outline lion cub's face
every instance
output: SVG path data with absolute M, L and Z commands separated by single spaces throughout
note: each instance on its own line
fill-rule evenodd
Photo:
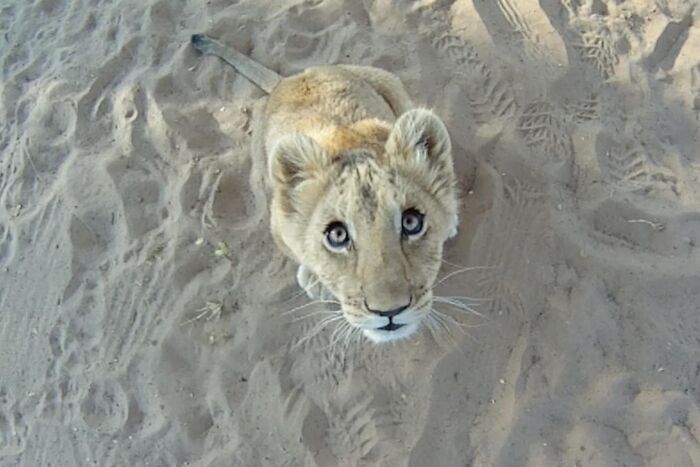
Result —
M 300 135 L 292 136 L 278 145 L 273 155 L 272 173 L 275 185 L 272 212 L 272 230 L 277 240 L 305 267 L 315 274 L 341 304 L 343 315 L 352 326 L 361 328 L 366 336 L 374 342 L 384 342 L 409 336 L 419 328 L 421 321 L 431 309 L 432 289 L 441 264 L 443 244 L 455 227 L 457 212 L 457 198 L 449 137 L 443 123 L 428 110 L 413 110 L 401 116 L 391 129 L 382 154 L 361 150 L 348 151 L 332 159 L 310 138 Z

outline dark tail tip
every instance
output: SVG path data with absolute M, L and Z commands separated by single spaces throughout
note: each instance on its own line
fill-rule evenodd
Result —
M 206 53 L 206 49 L 209 42 L 208 37 L 203 34 L 195 34 L 191 36 L 191 42 L 194 47 L 201 52 Z

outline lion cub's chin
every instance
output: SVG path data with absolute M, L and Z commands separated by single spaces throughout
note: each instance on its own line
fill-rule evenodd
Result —
M 376 329 L 363 329 L 363 334 L 372 342 L 377 344 L 382 343 L 392 342 L 404 339 L 412 335 L 418 330 L 419 324 L 414 322 L 414 323 L 405 324 L 401 328 L 391 331 Z

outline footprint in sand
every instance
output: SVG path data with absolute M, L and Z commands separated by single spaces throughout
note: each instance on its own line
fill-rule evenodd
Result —
M 565 435 L 565 446 L 562 465 L 612 465 L 617 464 L 636 465 L 643 460 L 644 465 L 695 466 L 700 462 L 700 410 L 697 401 L 678 391 L 665 391 L 646 387 L 637 383 L 627 375 L 608 377 L 601 375 L 597 386 L 593 385 L 593 392 L 585 398 L 591 402 L 586 407 L 585 412 Z
M 573 152 L 571 137 L 571 132 L 563 113 L 559 108 L 547 100 L 540 100 L 525 106 L 518 120 L 517 127 L 532 153 L 538 156 L 542 155 L 550 160 L 570 162 Z
M 8 156 L 3 162 L 6 187 L 2 191 L 2 198 L 5 208 L 19 217 L 45 204 L 47 199 L 55 194 L 55 183 L 60 179 L 61 172 L 72 155 L 71 140 L 74 134 L 76 118 L 75 105 L 72 99 L 69 84 L 58 81 L 54 81 L 45 86 L 36 98 L 20 101 L 17 105 L 17 113 L 25 121 L 20 125 L 24 130 L 21 138 L 13 139 L 5 150 Z
M 457 36 L 447 34 L 435 37 L 433 41 L 433 47 L 438 55 L 445 58 L 455 69 L 454 73 L 466 100 L 466 106 L 473 112 L 477 119 L 486 121 L 498 117 L 512 116 L 516 109 L 515 98 L 511 89 L 503 79 L 480 58 L 476 50 L 463 39 Z
M 23 415 L 18 409 L 14 399 L 12 395 L 7 388 L 0 387 L 0 459 L 18 455 L 24 451 L 29 433 L 29 429 L 25 422 Z
M 126 223 L 128 236 L 130 240 L 141 238 L 158 227 L 167 215 L 167 211 L 164 205 L 167 201 L 162 198 L 162 184 L 152 178 L 152 170 L 147 167 L 139 160 L 131 160 L 124 158 L 114 159 L 108 166 L 107 170 L 118 191 Z
M 377 431 L 373 418 L 373 411 L 370 407 L 372 399 L 366 399 L 361 401 L 347 405 L 341 408 L 332 409 L 327 415 L 328 419 L 328 427 L 324 439 L 326 445 L 341 464 L 359 465 L 364 457 L 368 455 L 378 441 Z
M 14 245 L 14 236 L 11 231 L 9 226 L 4 224 L 0 223 L 0 265 L 4 265 L 8 261 L 13 253 Z
M 114 434 L 121 430 L 125 424 L 128 416 L 129 403 L 126 393 L 119 382 L 110 380 L 93 382 L 89 387 L 85 396 L 80 403 L 80 411 L 82 419 L 87 426 L 101 434 Z

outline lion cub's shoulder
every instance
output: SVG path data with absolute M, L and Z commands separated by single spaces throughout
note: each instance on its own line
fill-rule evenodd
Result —
M 264 117 L 267 125 L 266 144 L 269 154 L 280 138 L 291 133 L 301 133 L 313 138 L 332 156 L 353 148 L 380 144 L 385 141 L 393 123 L 399 115 L 412 108 L 412 104 L 400 81 L 389 72 L 371 67 L 343 66 L 323 66 L 311 68 L 302 73 L 282 80 L 269 96 Z

